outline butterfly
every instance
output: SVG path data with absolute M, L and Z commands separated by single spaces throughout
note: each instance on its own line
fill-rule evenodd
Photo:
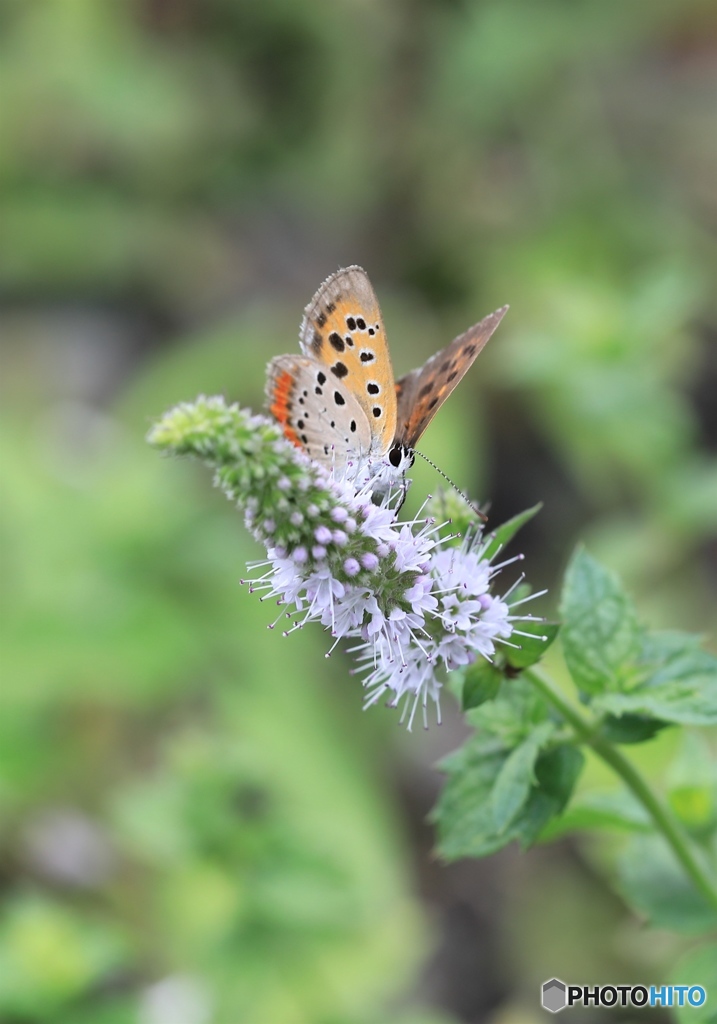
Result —
M 399 478 L 412 465 L 417 442 L 437 412 L 470 367 L 499 324 L 508 307 L 502 307 L 460 335 L 421 366 L 394 382 L 385 328 L 376 296 L 365 271 L 357 265 L 338 270 L 324 281 L 305 310 L 300 330 L 301 355 L 280 355 L 269 363 L 266 390 L 269 410 L 280 425 L 286 438 L 317 462 L 334 469 L 386 461 Z

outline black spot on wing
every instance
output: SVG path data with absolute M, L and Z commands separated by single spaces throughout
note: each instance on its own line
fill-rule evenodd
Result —
M 319 331 L 315 330 L 313 334 L 312 343 L 312 347 L 317 353 L 322 348 L 323 342 L 323 336 Z
M 325 313 L 321 312 L 316 318 L 316 322 L 319 327 L 324 327 L 327 321 L 327 317 Z
M 340 379 L 344 377 L 348 374 L 348 369 L 345 364 L 339 361 L 331 367 L 331 371 L 336 377 Z
M 344 339 L 336 332 L 334 331 L 329 334 L 329 342 L 334 349 L 338 352 L 343 352 L 345 348 L 345 344 Z

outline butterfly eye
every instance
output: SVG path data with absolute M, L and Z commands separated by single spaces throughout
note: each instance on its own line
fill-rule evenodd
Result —
M 398 468 L 400 465 L 404 456 L 404 451 L 402 445 L 397 444 L 392 447 L 388 454 L 388 459 L 390 463 L 394 468 Z

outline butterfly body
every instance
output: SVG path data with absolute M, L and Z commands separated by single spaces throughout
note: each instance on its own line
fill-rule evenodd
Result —
M 400 479 L 412 463 L 415 445 L 437 411 L 462 378 L 499 323 L 508 307 L 503 307 L 461 335 L 423 365 L 395 382 L 381 311 L 366 272 L 356 265 L 335 272 L 323 283 L 305 310 L 300 332 L 301 355 L 281 355 L 269 364 L 266 392 L 270 411 L 280 424 L 287 439 L 306 452 L 314 461 L 341 470 L 348 466 L 382 466 L 389 477 Z

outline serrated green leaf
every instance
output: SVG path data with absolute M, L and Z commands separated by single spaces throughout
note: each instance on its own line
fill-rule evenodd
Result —
M 701 647 L 701 640 L 700 636 L 676 630 L 664 630 L 647 633 L 643 638 L 639 658 L 640 663 L 645 664 L 653 673 L 665 668 L 670 673 L 674 671 L 675 663 L 688 653 L 699 651 Z
M 620 716 L 608 715 L 603 719 L 600 725 L 600 734 L 611 743 L 628 744 L 643 742 L 651 738 L 669 723 L 643 715 L 625 714 Z
M 525 849 L 540 839 L 545 829 L 556 816 L 562 813 L 573 791 L 575 784 L 584 764 L 584 756 L 581 751 L 571 744 L 561 744 L 540 754 L 535 765 L 536 786 L 532 789 L 528 800 L 510 828 L 511 834 L 520 844 Z
M 595 702 L 596 707 L 616 715 L 643 715 L 669 723 L 698 726 L 717 725 L 717 658 L 698 647 L 699 639 L 688 634 L 670 633 L 645 636 L 639 660 L 644 675 L 639 684 L 627 692 L 602 694 Z
M 503 833 L 527 801 L 531 788 L 535 782 L 534 767 L 541 748 L 554 732 L 554 725 L 549 722 L 544 722 L 530 733 L 522 743 L 512 750 L 504 762 L 496 778 L 490 797 L 494 828 L 498 834 Z
M 717 912 L 694 886 L 677 863 L 673 853 L 660 835 L 635 837 L 618 862 L 619 888 L 625 898 L 647 916 L 653 924 L 689 934 L 699 934 L 717 928 Z M 699 857 L 699 850 L 695 847 L 693 851 Z
M 539 661 L 557 637 L 560 627 L 559 623 L 551 622 L 526 621 L 520 623 L 521 634 L 529 633 L 529 636 L 512 634 L 512 642 L 520 644 L 519 648 L 506 648 L 505 660 L 513 668 L 521 669 L 531 666 Z
M 537 726 L 548 718 L 549 710 L 545 700 L 531 684 L 521 678 L 505 680 L 496 698 L 470 710 L 466 715 L 469 724 L 502 741 L 503 745 L 509 750 L 518 745 Z
M 497 695 L 504 677 L 501 671 L 487 661 L 480 659 L 466 669 L 463 684 L 461 697 L 463 710 L 466 711 L 479 706 Z
M 615 575 L 603 567 L 582 548 L 578 548 L 567 570 L 561 599 L 562 643 L 565 659 L 576 686 L 586 695 L 593 696 L 604 692 L 623 689 L 631 680 L 644 633 L 638 623 L 633 605 Z
M 676 631 L 665 631 L 647 634 L 644 639 L 640 656 L 640 664 L 645 667 L 643 688 L 653 688 L 672 682 L 683 683 L 698 677 L 706 680 L 709 699 L 717 706 L 717 657 L 703 650 L 700 637 Z
M 690 950 L 678 963 L 668 978 L 669 983 L 673 985 L 701 985 L 707 990 L 708 996 L 705 1002 L 699 1008 L 688 1005 L 682 1007 L 676 1006 L 672 1010 L 679 1024 L 717 1024 L 717 1007 L 714 996 L 717 991 L 717 943 L 711 943 Z
M 584 761 L 582 753 L 570 744 L 561 744 L 547 751 L 540 752 L 534 766 L 535 781 L 524 804 L 508 827 L 501 832 L 496 830 L 490 802 L 490 795 L 508 755 L 507 751 L 499 749 L 494 738 L 477 736 L 441 767 L 452 772 L 432 817 L 438 825 L 439 853 L 448 860 L 470 856 L 479 857 L 489 855 L 513 841 L 518 841 L 524 848 L 535 842 L 551 819 L 562 811 L 571 794 Z
M 653 832 L 652 821 L 642 805 L 627 791 L 587 793 L 579 797 L 561 817 L 550 823 L 545 831 L 541 836 L 541 840 L 552 840 L 572 832 L 597 829 L 619 830 L 633 832 Z
M 450 773 L 438 803 L 431 816 L 437 826 L 439 854 L 449 860 L 469 856 L 480 857 L 493 853 L 510 841 L 510 836 L 498 836 L 495 831 L 489 800 L 495 781 L 506 757 L 506 751 L 498 749 L 488 750 L 477 736 L 440 766 Z
M 505 547 L 521 528 L 541 510 L 542 506 L 541 502 L 517 515 L 504 523 L 489 535 L 484 555 L 485 559 L 491 559 L 504 547 Z
M 596 704 L 600 709 L 616 715 L 646 715 L 664 722 L 695 726 L 705 726 L 717 724 L 717 679 L 712 673 L 694 676 L 688 680 L 674 681 L 657 686 L 646 685 L 631 693 L 604 694 Z

